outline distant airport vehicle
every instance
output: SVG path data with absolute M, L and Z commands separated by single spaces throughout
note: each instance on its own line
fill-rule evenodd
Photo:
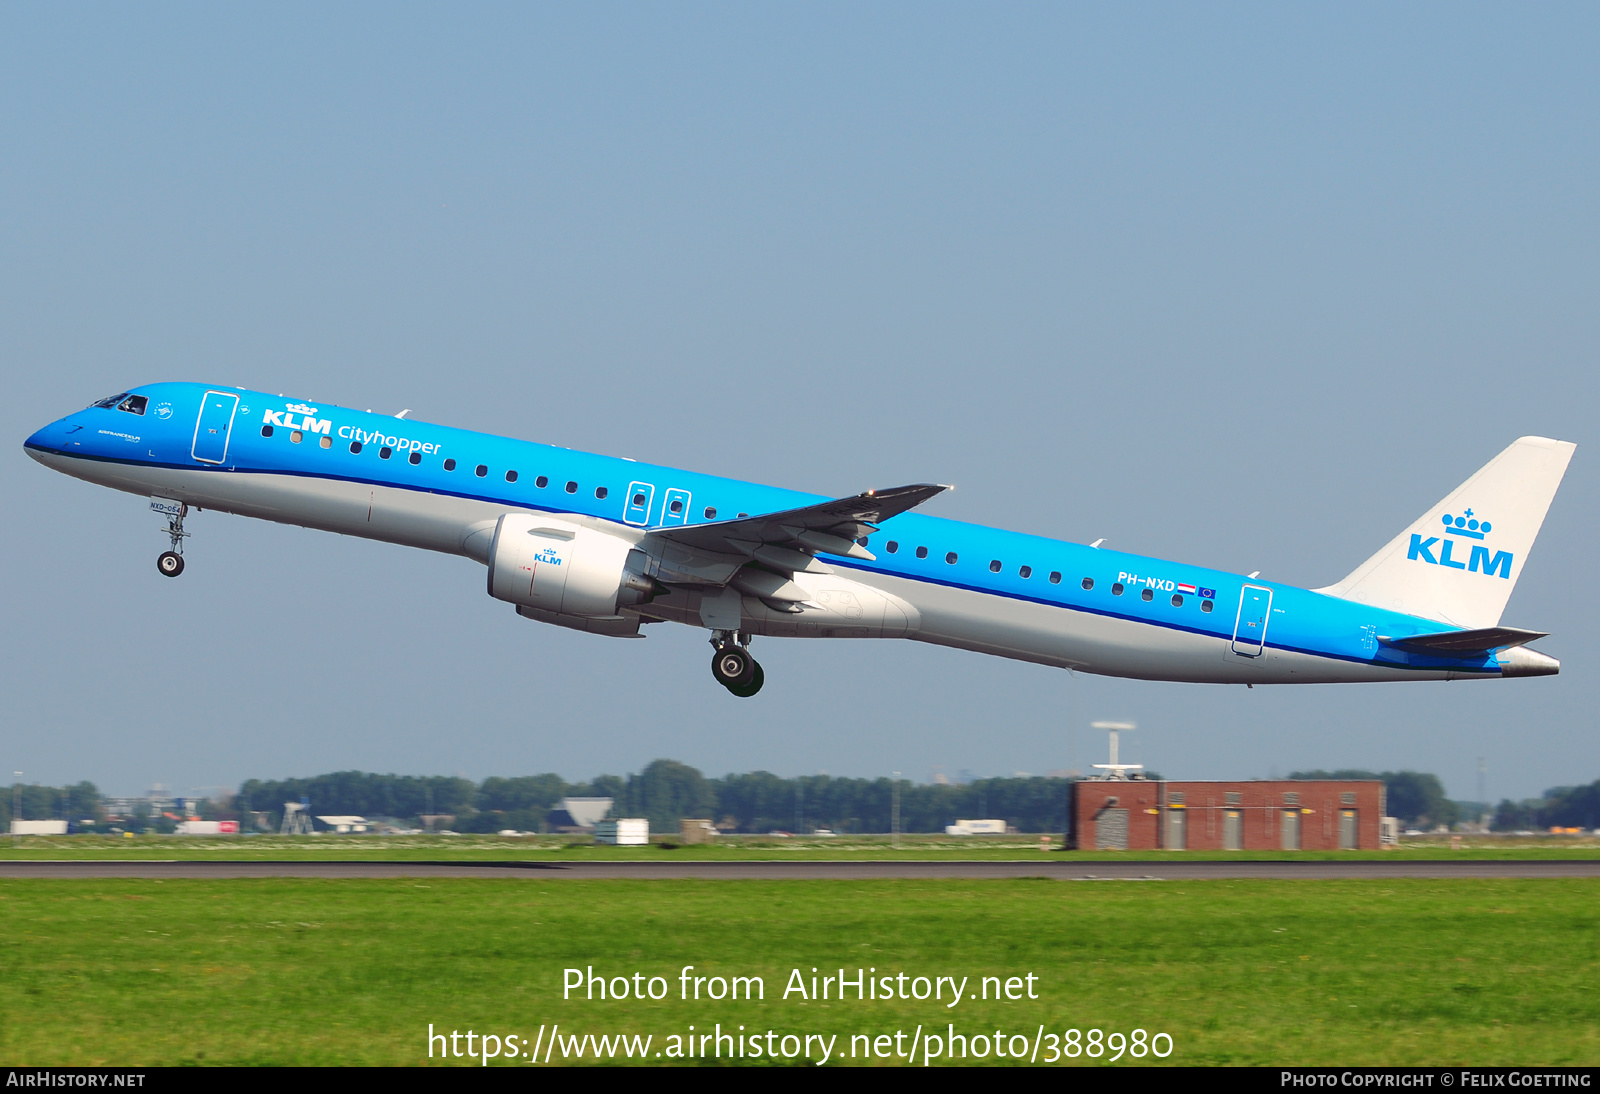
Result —
M 467 556 L 486 566 L 488 592 L 532 620 L 614 637 L 640 637 L 642 625 L 667 620 L 711 632 L 714 678 L 736 696 L 755 695 L 765 676 L 749 651 L 751 637 L 906 638 L 1092 673 L 1157 680 L 1245 684 L 1471 679 L 1554 674 L 1560 662 L 1525 646 L 1546 633 L 1498 625 L 1575 445 L 1537 437 L 1520 438 L 1336 585 L 1315 590 L 982 526 L 911 513 L 946 487 L 920 484 L 830 498 L 414 421 L 233 388 L 163 382 L 119 393 L 41 429 L 25 442 L 28 454 L 47 468 L 143 496 L 166 518 L 171 547 L 157 559 L 161 574 L 176 577 L 184 569 L 185 516 L 193 506 Z

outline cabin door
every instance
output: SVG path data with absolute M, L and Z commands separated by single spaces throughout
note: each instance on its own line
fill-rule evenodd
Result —
M 206 391 L 197 422 L 192 448 L 192 457 L 197 461 L 220 465 L 225 462 L 232 425 L 239 403 L 239 395 L 214 391 Z
M 1272 596 L 1271 589 L 1247 585 L 1242 588 L 1240 604 L 1232 644 L 1232 651 L 1247 656 L 1257 656 L 1262 652 L 1269 620 Z

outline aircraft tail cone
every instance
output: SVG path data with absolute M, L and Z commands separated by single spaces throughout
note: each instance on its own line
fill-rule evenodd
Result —
M 1554 675 L 1560 672 L 1560 660 L 1527 648 L 1519 646 L 1501 651 L 1498 655 L 1502 677 L 1517 677 Z

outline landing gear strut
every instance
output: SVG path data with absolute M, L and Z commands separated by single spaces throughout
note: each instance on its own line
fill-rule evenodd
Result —
M 764 670 L 748 652 L 749 636 L 742 632 L 717 631 L 711 640 L 714 647 L 712 666 L 713 678 L 738 697 L 751 697 L 761 690 L 764 683 Z
M 161 499 L 151 499 L 151 509 L 167 516 L 168 520 L 166 531 L 171 541 L 171 549 L 160 554 L 157 561 L 158 570 L 163 576 L 176 577 L 183 573 L 185 563 L 182 554 L 182 540 L 190 535 L 183 529 L 183 522 L 189 508 L 185 503 Z

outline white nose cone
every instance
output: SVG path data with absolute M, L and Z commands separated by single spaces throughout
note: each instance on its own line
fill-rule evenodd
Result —
M 1561 666 L 1559 660 L 1522 646 L 1518 646 L 1500 652 L 1497 656 L 1504 677 L 1544 676 L 1558 674 Z

